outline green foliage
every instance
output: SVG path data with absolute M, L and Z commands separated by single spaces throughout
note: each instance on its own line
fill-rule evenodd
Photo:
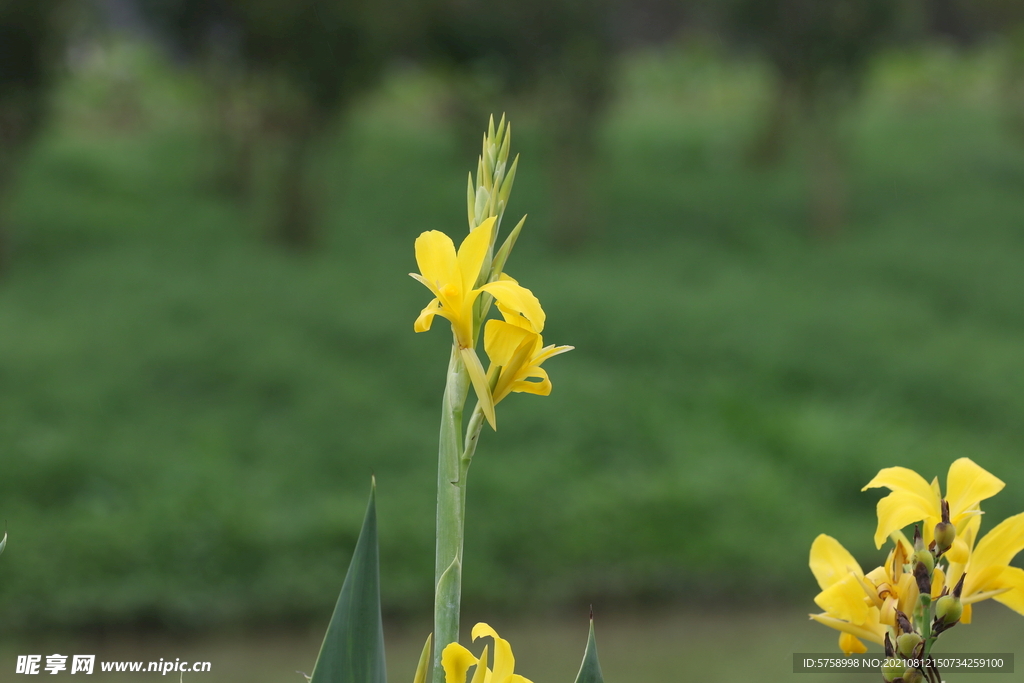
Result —
M 386 683 L 385 656 L 379 585 L 379 557 L 374 485 L 372 489 L 364 520 L 349 568 L 309 683 Z
M 983 81 L 954 90 L 929 67 L 887 66 L 857 125 L 851 230 L 830 247 L 809 245 L 799 230 L 802 176 L 796 165 L 763 175 L 744 167 L 739 143 L 757 120 L 765 80 L 751 68 L 672 56 L 632 61 L 624 73 L 624 103 L 604 131 L 597 214 L 604 219 L 591 247 L 571 259 L 545 250 L 535 235 L 551 228 L 535 128 L 515 122 L 522 158 L 510 215 L 531 214 L 508 267 L 540 297 L 549 316 L 544 339 L 577 349 L 550 362 L 551 397 L 513 396 L 502 402 L 498 436 L 485 435 L 473 467 L 466 540 L 464 603 L 480 610 L 538 608 L 560 603 L 679 600 L 691 605 L 732 593 L 746 602 L 792 598 L 805 605 L 815 586 L 805 562 L 813 536 L 827 528 L 866 565 L 880 559 L 871 542 L 877 493 L 858 491 L 880 467 L 897 464 L 941 475 L 955 457 L 968 455 L 1008 483 L 986 508 L 988 520 L 1023 510 L 1024 473 L 1019 466 L 1024 401 L 1021 155 L 1002 136 Z M 0 506 L 19 542 L 0 566 L 0 609 L 6 626 L 140 623 L 177 626 L 326 616 L 357 535 L 370 470 L 381 484 L 381 587 L 385 611 L 428 613 L 432 596 L 437 419 L 451 337 L 438 330 L 416 336 L 411 324 L 427 298 L 412 279 L 414 237 L 424 229 L 463 230 L 465 166 L 440 123 L 409 111 L 431 111 L 434 95 L 397 78 L 384 98 L 357 113 L 350 163 L 360 171 L 330 195 L 324 249 L 304 259 L 264 247 L 247 227 L 247 215 L 205 186 L 200 173 L 209 152 L 195 129 L 167 127 L 111 135 L 69 121 L 31 158 L 14 203 L 20 257 L 0 287 Z M 316 173 L 328 183 L 342 163 L 332 143 Z

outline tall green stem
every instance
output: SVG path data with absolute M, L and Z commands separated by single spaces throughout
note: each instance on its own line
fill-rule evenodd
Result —
M 462 415 L 469 388 L 469 376 L 457 348 L 453 346 L 443 401 L 439 445 L 436 532 L 434 634 L 433 683 L 444 683 L 444 673 L 441 664 L 441 653 L 447 644 L 458 641 L 461 594 L 465 480 L 461 473 L 461 461 L 463 453 Z

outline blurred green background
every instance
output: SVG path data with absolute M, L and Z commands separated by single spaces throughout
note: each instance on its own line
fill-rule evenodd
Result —
M 1008 484 L 985 508 L 993 521 L 1024 510 L 1024 268 L 1024 12 L 1012 1 L 736 0 L 713 2 L 534 0 L 487 5 L 452 0 L 364 2 L 200 0 L 1 0 L 0 34 L 0 510 L 12 537 L 0 562 L 0 627 L 8 633 L 190 632 L 259 627 L 322 631 L 359 529 L 371 472 L 377 474 L 384 608 L 391 624 L 420 624 L 431 608 L 437 423 L 450 337 L 441 329 L 415 336 L 411 322 L 430 297 L 414 280 L 413 238 L 424 230 L 464 233 L 464 187 L 489 113 L 508 112 L 521 160 L 510 214 L 530 214 L 508 270 L 540 297 L 548 314 L 547 341 L 577 347 L 548 364 L 555 392 L 547 399 L 516 395 L 501 404 L 500 432 L 484 434 L 469 485 L 464 605 L 496 626 L 579 614 L 581 653 L 587 607 L 640 615 L 656 607 L 681 635 L 704 614 L 737 614 L 743 631 L 783 614 L 795 632 L 817 589 L 806 562 L 817 533 L 835 535 L 869 568 L 883 559 L 871 543 L 878 492 L 859 491 L 881 466 L 904 465 L 941 479 L 953 459 L 968 455 Z M 994 607 L 1003 635 L 1023 628 Z M 815 626 L 818 648 L 834 648 L 834 634 Z M 741 680 L 711 669 L 700 680 Z

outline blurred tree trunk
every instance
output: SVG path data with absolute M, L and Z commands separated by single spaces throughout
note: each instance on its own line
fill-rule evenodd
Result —
M 310 178 L 309 167 L 317 145 L 324 140 L 328 127 L 328 113 L 318 109 L 316 105 L 308 102 L 296 102 L 284 117 L 280 129 L 282 148 L 282 157 L 277 178 L 277 217 L 272 227 L 272 240 L 284 246 L 298 250 L 312 249 L 318 241 L 316 226 L 317 215 L 316 194 Z
M 215 74 L 210 80 L 214 88 L 214 115 L 216 146 L 219 151 L 215 172 L 215 183 L 224 193 L 240 202 L 248 201 L 252 187 L 255 147 L 260 125 L 259 116 L 260 108 L 245 78 L 239 75 Z
M 1013 133 L 1020 141 L 1024 142 L 1024 25 L 1019 25 L 1014 29 L 1007 32 L 1009 52 L 1005 73 L 1005 81 L 1003 90 L 1005 114 L 1008 125 Z
M 285 146 L 280 185 L 279 216 L 276 227 L 276 240 L 285 246 L 297 249 L 309 249 L 315 244 L 314 220 L 311 199 L 307 184 L 306 174 L 314 132 L 312 123 L 307 117 L 298 117 L 293 128 L 285 137 Z
M 747 157 L 751 165 L 760 168 L 775 167 L 781 162 L 793 129 L 800 117 L 800 103 L 799 86 L 793 79 L 780 75 L 775 80 L 767 115 L 760 130 L 749 147 Z
M 6 97 L 0 97 L 0 274 L 5 273 L 10 265 L 12 244 L 12 234 L 8 211 L 10 204 L 10 197 L 18 170 L 23 161 L 30 143 L 37 131 L 44 112 L 43 95 L 37 91 L 18 93 L 8 93 Z
M 553 241 L 556 247 L 564 251 L 574 251 L 583 247 L 592 235 L 595 216 L 593 209 L 597 196 L 595 184 L 595 166 L 599 131 L 610 95 L 612 56 L 610 46 L 597 37 L 578 35 L 564 47 L 558 64 L 542 93 L 546 104 L 546 128 L 551 136 L 550 157 L 553 228 Z
M 845 151 L 842 129 L 842 118 L 843 104 L 849 101 L 837 90 L 824 92 L 814 91 L 805 93 L 802 107 L 805 133 L 805 148 L 809 181 L 809 213 L 812 236 L 822 241 L 833 240 L 840 235 L 847 219 L 848 187 Z

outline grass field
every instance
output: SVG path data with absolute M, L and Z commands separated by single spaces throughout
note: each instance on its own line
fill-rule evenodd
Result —
M 551 184 L 530 111 L 515 119 L 522 159 L 510 213 L 531 215 L 508 270 L 543 300 L 548 316 L 546 339 L 578 348 L 550 362 L 552 397 L 513 396 L 501 405 L 499 433 L 485 433 L 471 476 L 465 582 L 466 605 L 498 615 L 518 610 L 629 604 L 810 603 L 815 588 L 806 564 L 809 545 L 819 531 L 835 535 L 867 565 L 883 559 L 871 546 L 876 494 L 858 492 L 879 468 L 899 463 L 942 478 L 951 460 L 968 455 L 1007 481 L 1007 490 L 986 507 L 995 520 L 1024 509 L 1024 353 L 1024 150 L 1002 133 L 984 61 L 947 64 L 953 83 L 934 79 L 935 60 L 894 59 L 850 122 L 851 219 L 840 239 L 825 244 L 807 237 L 802 167 L 796 154 L 777 170 L 751 171 L 743 157 L 764 101 L 764 75 L 748 66 L 664 55 L 634 59 L 623 71 L 623 96 L 603 129 L 592 230 L 585 247 L 570 255 L 551 249 Z M 15 261 L 0 287 L 0 509 L 12 535 L 0 566 L 0 613 L 6 626 L 261 623 L 323 616 L 335 599 L 362 514 L 371 471 L 378 477 L 384 608 L 391 614 L 422 614 L 430 608 L 437 420 L 449 339 L 440 329 L 414 336 L 411 323 L 428 297 L 411 278 L 413 238 L 423 230 L 464 231 L 464 181 L 473 159 L 462 158 L 424 77 L 400 74 L 355 114 L 348 142 L 327 145 L 317 163 L 324 194 L 322 244 L 312 254 L 292 254 L 265 243 L 266 199 L 243 209 L 211 188 L 212 149 L 178 85 L 153 85 L 156 114 L 116 131 L 83 115 L 82 83 L 69 84 L 65 113 L 30 160 L 13 203 Z

